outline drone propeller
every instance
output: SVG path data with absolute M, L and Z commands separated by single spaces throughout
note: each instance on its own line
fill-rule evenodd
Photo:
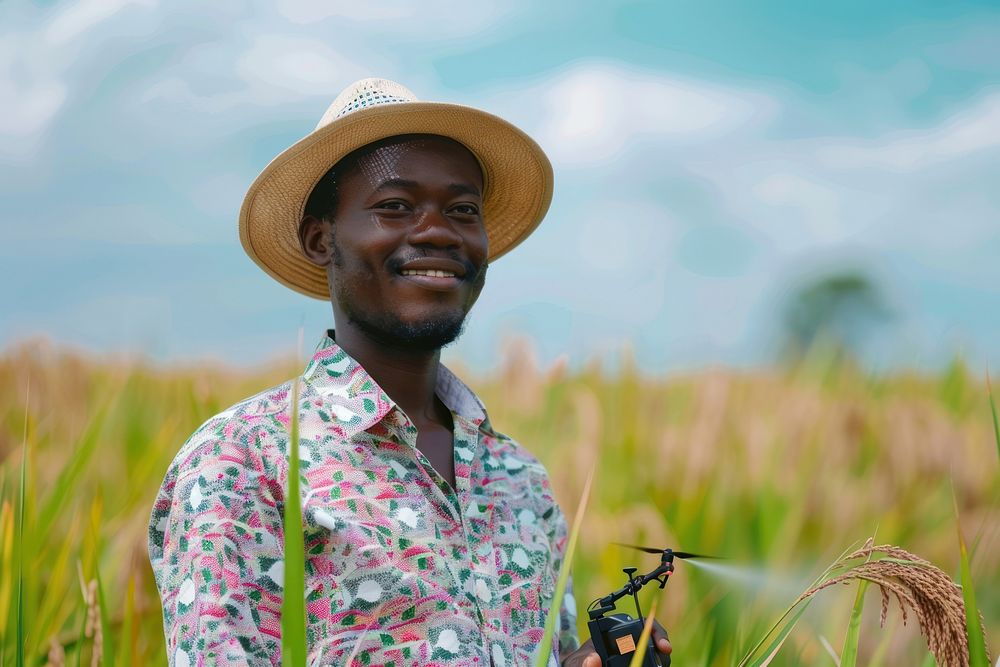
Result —
M 662 554 L 668 550 L 640 546 L 620 543 L 615 542 L 616 545 L 652 554 Z M 718 557 L 681 551 L 672 551 L 672 553 L 675 557 L 683 559 L 689 559 L 693 558 L 700 559 L 713 559 Z

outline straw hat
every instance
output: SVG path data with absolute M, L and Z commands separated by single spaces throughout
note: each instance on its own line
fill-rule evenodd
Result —
M 540 147 L 520 129 L 494 115 L 462 105 L 420 101 L 404 86 L 386 79 L 370 78 L 351 84 L 333 101 L 314 131 L 278 155 L 258 176 L 245 195 L 239 218 L 240 239 L 246 252 L 264 271 L 283 284 L 306 295 L 325 300 L 329 298 L 326 271 L 307 260 L 300 247 L 297 232 L 308 197 L 321 177 L 339 160 L 360 147 L 391 136 L 415 133 L 442 135 L 462 143 L 478 158 L 484 177 L 483 219 L 489 240 L 489 260 L 502 256 L 522 241 L 539 225 L 550 204 L 553 186 L 552 166 Z

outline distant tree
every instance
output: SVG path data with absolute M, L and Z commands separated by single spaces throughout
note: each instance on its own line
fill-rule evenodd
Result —
M 786 304 L 783 314 L 784 342 L 782 352 L 786 360 L 793 361 L 799 359 L 813 347 L 822 344 L 838 358 L 848 357 L 859 358 L 865 343 L 878 327 L 892 319 L 893 314 L 879 288 L 863 272 L 849 271 L 831 274 L 814 280 L 796 291 Z

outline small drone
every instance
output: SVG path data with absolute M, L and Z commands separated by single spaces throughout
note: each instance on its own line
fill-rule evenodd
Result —
M 670 575 L 674 570 L 673 558 L 713 558 L 708 556 L 674 550 L 670 548 L 660 549 L 622 544 L 618 545 L 649 553 L 662 555 L 659 567 L 643 575 L 636 575 L 637 567 L 627 567 L 622 569 L 628 578 L 626 585 L 604 597 L 596 599 L 588 608 L 589 619 L 588 626 L 593 644 L 605 667 L 627 667 L 636 649 L 644 626 L 644 618 L 640 608 L 638 592 L 644 585 L 654 581 L 658 582 L 660 590 L 664 588 Z M 659 658 L 651 637 L 642 662 L 644 667 L 670 667 L 670 655 Z M 624 613 L 609 614 L 615 609 L 615 602 L 629 594 L 633 596 L 636 609 L 636 618 Z

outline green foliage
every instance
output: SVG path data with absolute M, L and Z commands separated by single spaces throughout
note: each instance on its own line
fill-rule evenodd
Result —
M 976 598 L 967 551 L 958 516 L 957 501 L 955 507 L 955 516 L 960 559 L 960 578 L 965 606 L 966 628 L 969 645 L 969 667 L 989 667 L 984 638 L 981 630 L 979 609 L 976 603 Z
M 838 359 L 846 355 L 857 355 L 875 326 L 891 319 L 892 312 L 876 283 L 861 271 L 845 270 L 817 278 L 791 297 L 785 307 L 782 321 L 785 339 L 784 356 L 794 360 L 799 359 L 812 348 L 821 347 Z

